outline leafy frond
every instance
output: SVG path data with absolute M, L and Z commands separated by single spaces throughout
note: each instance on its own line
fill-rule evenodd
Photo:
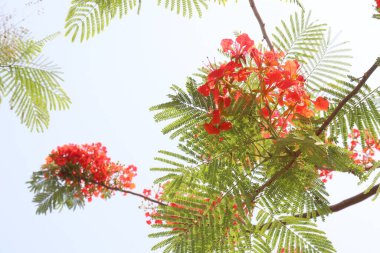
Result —
M 351 65 L 348 61 L 351 57 L 349 54 L 350 50 L 347 46 L 347 42 L 336 42 L 336 38 L 331 38 L 331 33 L 330 30 L 326 32 L 317 49 L 317 51 L 312 53 L 312 57 L 306 58 L 301 70 L 306 82 L 307 88 L 315 92 L 320 92 L 322 87 L 330 86 L 330 84 L 336 84 L 337 80 L 342 81 L 346 80 L 349 69 Z
M 76 40 L 77 36 L 80 36 L 80 41 L 87 40 L 92 37 L 101 32 L 109 25 L 110 21 L 116 17 L 122 18 L 124 16 L 138 5 L 137 0 L 72 0 L 70 8 L 66 18 L 66 22 L 65 26 L 66 30 L 66 36 L 71 35 L 72 42 Z
M 0 63 L 0 96 L 10 96 L 10 106 L 20 118 L 22 123 L 32 130 L 40 132 L 47 128 L 49 121 L 49 111 L 54 110 L 63 110 L 69 108 L 70 100 L 60 85 L 61 79 L 59 70 L 56 66 L 49 62 L 41 56 L 42 48 L 47 41 L 55 37 L 57 35 L 51 35 L 42 40 L 38 41 L 28 40 L 24 41 L 19 39 L 13 42 L 12 53 Z M 9 49 L 0 47 L 0 51 Z
M 306 17 L 304 12 L 299 13 L 301 14 L 296 13 L 290 16 L 290 21 L 287 23 L 284 21 L 281 22 L 283 26 L 274 28 L 276 32 L 272 34 L 273 38 L 273 43 L 276 49 L 285 53 L 286 55 L 285 59 L 296 59 L 303 63 L 307 58 L 312 58 L 314 53 L 317 52 L 326 30 L 326 25 L 310 20 L 311 13 L 309 12 Z
M 274 214 L 262 208 L 258 213 L 257 218 L 258 222 L 255 228 L 267 236 L 267 242 L 271 247 L 275 249 L 275 252 L 280 252 L 282 248 L 287 252 L 306 252 L 311 253 L 313 252 L 318 253 L 322 252 L 327 253 L 332 252 L 336 252 L 334 248 L 323 232 L 317 229 L 315 224 L 308 219 L 289 216 L 274 215 Z
M 55 177 L 45 178 L 46 171 L 41 170 L 37 172 L 34 172 L 31 179 L 28 183 L 30 189 L 35 195 L 33 202 L 37 204 L 36 214 L 45 214 L 48 212 L 52 212 L 52 210 L 60 210 L 65 206 L 69 209 L 75 209 L 79 207 L 83 207 L 84 203 L 83 199 L 74 197 L 77 190 L 73 187 L 69 188 L 64 186 L 60 180 Z
M 304 8 L 300 0 L 281 0 L 287 2 L 294 4 L 297 4 L 303 11 Z
M 182 13 L 183 16 L 191 18 L 193 16 L 194 8 L 196 11 L 198 16 L 201 17 L 202 15 L 202 9 L 207 9 L 208 7 L 208 3 L 211 2 L 217 3 L 222 5 L 226 4 L 228 0 L 158 0 L 158 5 L 164 5 L 166 9 L 170 9 L 171 11 L 175 11 L 178 15 Z
M 177 86 L 171 86 L 175 94 L 168 95 L 171 101 L 166 103 L 151 107 L 150 110 L 155 111 L 160 111 L 153 118 L 158 122 L 172 120 L 162 131 L 164 134 L 172 132 L 170 137 L 174 138 L 187 131 L 191 131 L 196 126 L 204 122 L 207 118 L 206 114 L 209 109 L 213 107 L 212 99 L 202 96 L 196 89 L 197 85 L 194 80 L 189 78 L 186 84 L 186 91 Z
M 121 18 L 127 15 L 132 10 L 137 7 L 139 12 L 141 5 L 141 0 L 72 0 L 70 9 L 67 15 L 65 27 L 66 31 L 66 36 L 70 35 L 73 42 L 79 37 L 80 42 L 88 39 L 103 31 L 110 23 L 113 19 L 117 17 Z M 202 17 L 202 9 L 207 9 L 209 1 L 223 5 L 227 4 L 227 0 L 157 0 L 157 5 L 164 5 L 165 8 L 187 17 L 191 18 L 193 15 L 195 10 L 198 16 Z

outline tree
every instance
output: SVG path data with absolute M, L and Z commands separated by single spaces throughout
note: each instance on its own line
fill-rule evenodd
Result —
M 174 86 L 168 102 L 152 107 L 157 113 L 155 117 L 157 121 L 171 121 L 162 131 L 180 139 L 179 149 L 182 153 L 160 151 L 161 156 L 156 159 L 164 163 L 166 167 L 154 169 L 166 173 L 157 180 L 156 196 L 151 199 L 152 189 L 147 189 L 141 194 L 130 192 L 133 173 L 122 173 L 123 168 L 116 169 L 106 156 L 105 151 L 100 145 L 96 145 L 96 152 L 88 152 L 88 145 L 67 145 L 52 151 L 42 169 L 34 174 L 30 182 L 31 190 L 36 192 L 35 202 L 39 205 L 39 213 L 65 206 L 72 208 L 83 205 L 85 200 L 100 195 L 107 199 L 114 190 L 137 195 L 158 205 L 147 204 L 147 222 L 162 231 L 150 235 L 154 237 L 167 237 L 153 248 L 165 248 L 164 252 L 236 252 L 334 252 L 334 248 L 323 232 L 316 228 L 315 220 L 359 202 L 377 193 L 376 179 L 366 193 L 362 193 L 335 205 L 328 204 L 324 182 L 329 179 L 333 170 L 351 174 L 364 181 L 378 167 L 372 156 L 379 147 L 378 134 L 379 129 L 378 114 L 374 100 L 379 94 L 377 90 L 367 86 L 366 82 L 379 65 L 378 58 L 360 78 L 346 77 L 345 51 L 344 44 L 334 44 L 325 25 L 313 22 L 307 13 L 302 12 L 292 15 L 289 22 L 280 25 L 270 40 L 254 1 L 250 0 L 251 7 L 259 23 L 268 47 L 255 44 L 247 34 L 238 34 L 235 39 L 223 39 L 220 47 L 228 60 L 221 63 L 211 63 L 198 74 L 198 81 L 189 78 L 185 89 Z M 91 158 L 91 154 L 101 154 L 99 158 Z

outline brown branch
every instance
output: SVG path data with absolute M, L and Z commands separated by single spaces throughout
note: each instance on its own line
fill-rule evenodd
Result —
M 378 184 L 371 188 L 371 190 L 366 193 L 362 192 L 356 195 L 346 199 L 340 202 L 333 205 L 330 205 L 329 207 L 332 213 L 340 211 L 346 208 L 361 202 L 374 195 L 375 195 L 380 186 L 380 184 Z M 307 218 L 307 213 L 303 213 L 302 215 L 296 215 L 296 217 L 300 217 Z M 317 211 L 316 210 L 316 214 L 315 218 L 322 215 Z
M 249 0 L 250 5 L 258 22 L 260 26 L 263 37 L 267 43 L 271 51 L 274 51 L 274 48 L 272 43 L 267 33 L 265 28 L 265 24 L 262 19 L 259 13 L 255 4 L 254 0 Z
M 144 199 L 145 200 L 158 204 L 164 206 L 168 206 L 167 204 L 157 200 L 153 199 L 142 194 L 137 193 L 132 191 L 126 190 L 120 188 L 109 186 L 103 183 L 101 183 L 94 181 L 89 181 L 94 184 L 99 185 L 106 188 L 110 190 L 117 191 L 124 193 L 133 195 Z
M 379 65 L 380 58 L 378 58 L 375 62 L 368 70 L 363 76 L 359 83 L 356 86 L 338 105 L 321 126 L 316 132 L 316 135 L 320 135 L 327 127 L 336 116 L 342 108 L 352 97 L 356 95 L 368 79 L 373 73 L 377 68 Z

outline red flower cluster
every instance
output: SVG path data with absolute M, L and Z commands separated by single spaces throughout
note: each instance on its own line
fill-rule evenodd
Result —
M 46 163 L 43 167 L 48 168 L 44 178 L 57 177 L 65 182 L 66 186 L 81 189 L 76 193 L 76 197 L 81 198 L 87 198 L 90 202 L 93 196 L 100 196 L 104 198 L 110 197 L 113 191 L 109 188 L 130 189 L 136 188 L 132 180 L 136 175 L 137 168 L 133 165 L 125 166 L 112 162 L 107 155 L 107 149 L 100 143 L 96 143 L 90 145 L 86 144 L 82 145 L 69 144 L 57 147 L 57 149 L 52 151 L 50 155 L 46 159 Z
M 228 39 L 223 39 L 221 43 L 222 50 L 230 56 L 230 61 L 217 67 L 211 66 L 205 83 L 198 88 L 198 92 L 204 96 L 213 96 L 214 108 L 210 113 L 212 117 L 211 122 L 203 124 L 205 129 L 209 134 L 218 134 L 222 131 L 226 131 L 232 128 L 232 124 L 224 119 L 225 114 L 225 109 L 229 107 L 234 99 L 236 101 L 242 96 L 248 100 L 255 101 L 260 105 L 261 109 L 259 113 L 265 118 L 280 132 L 286 132 L 287 126 L 293 118 L 299 115 L 306 117 L 310 117 L 314 115 L 314 111 L 326 111 L 330 105 L 326 99 L 319 97 L 314 101 L 311 100 L 309 95 L 304 88 L 304 80 L 303 76 L 299 74 L 299 63 L 295 60 L 288 60 L 282 64 L 284 54 L 271 51 L 261 51 L 255 47 L 254 42 L 247 34 L 240 34 L 235 41 Z M 253 73 L 258 79 L 258 86 L 246 92 L 241 88 L 241 84 L 247 81 Z M 310 107 L 314 103 L 314 110 Z
M 376 4 L 376 9 L 380 14 L 380 0 L 375 0 Z

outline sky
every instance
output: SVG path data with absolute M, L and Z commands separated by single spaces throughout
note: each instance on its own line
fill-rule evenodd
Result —
M 2 182 L 0 186 L 0 253 L 51 253 L 149 252 L 155 241 L 146 237 L 152 231 L 145 221 L 144 212 L 140 210 L 141 200 L 132 196 L 117 196 L 107 201 L 96 199 L 80 210 L 56 212 L 43 216 L 35 215 L 35 205 L 25 183 L 34 171 L 38 170 L 49 152 L 57 146 L 69 143 L 83 144 L 101 141 L 107 147 L 113 160 L 126 164 L 135 164 L 138 168 L 137 191 L 148 188 L 159 174 L 151 173 L 148 168 L 159 165 L 154 159 L 160 149 L 176 151 L 176 141 L 161 133 L 162 124 L 156 124 L 148 107 L 164 102 L 172 84 L 184 86 L 186 78 L 207 62 L 207 56 L 211 59 L 220 57 L 217 51 L 221 38 L 232 38 L 234 31 L 247 32 L 257 43 L 263 39 L 247 0 L 231 1 L 225 7 L 212 4 L 201 18 L 186 19 L 156 5 L 156 1 L 143 1 L 140 16 L 133 10 L 124 19 L 113 21 L 103 33 L 83 43 L 73 43 L 64 35 L 64 21 L 71 1 L 43 0 L 26 7 L 27 0 L 0 0 L 1 12 L 12 14 L 17 23 L 30 29 L 32 36 L 38 39 L 61 30 L 61 35 L 46 46 L 43 54 L 62 69 L 64 81 L 62 85 L 72 100 L 71 108 L 66 111 L 52 112 L 49 129 L 42 133 L 30 132 L 10 110 L 5 99 L 0 106 L 0 167 Z M 380 21 L 372 19 L 374 1 L 303 0 L 304 8 L 312 10 L 312 17 L 331 26 L 333 34 L 339 34 L 338 40 L 347 41 L 352 49 L 352 75 L 361 76 L 372 64 L 378 55 Z M 338 252 L 350 253 L 359 252 L 378 252 L 378 240 L 380 202 L 367 201 L 329 216 L 319 227 L 325 230 Z M 287 20 L 290 14 L 297 10 L 297 6 L 276 0 L 257 0 L 258 7 L 270 34 L 282 19 Z M 357 180 L 351 176 L 334 174 L 334 179 L 326 185 L 331 193 L 331 204 L 364 190 L 365 186 L 357 186 Z M 379 84 L 380 76 L 377 72 L 368 82 L 374 87 Z

